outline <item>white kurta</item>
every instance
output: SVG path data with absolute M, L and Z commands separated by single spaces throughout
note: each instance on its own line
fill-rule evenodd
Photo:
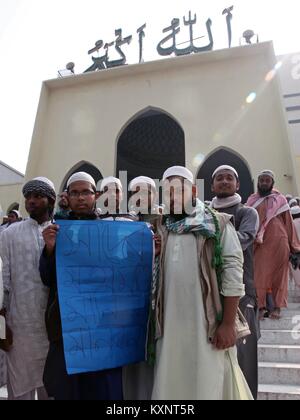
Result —
M 178 235 L 171 233 L 168 240 L 166 252 L 165 267 L 164 312 L 164 336 L 157 343 L 157 362 L 155 372 L 154 388 L 152 398 L 154 400 L 212 400 L 235 399 L 252 399 L 250 391 L 238 365 L 235 348 L 225 352 L 215 350 L 208 341 L 207 334 L 207 322 L 205 316 L 200 278 L 196 239 L 193 234 Z M 225 246 L 230 247 L 231 239 L 228 234 Z M 233 251 L 237 244 L 237 239 L 233 237 Z M 239 286 L 233 284 L 233 289 L 239 290 Z
M 44 319 L 49 291 L 42 283 L 39 271 L 39 261 L 44 245 L 42 232 L 49 223 L 41 225 L 31 219 L 22 222 L 16 224 L 2 233 L 0 241 L 0 254 L 3 264 L 3 279 L 5 293 L 9 293 L 7 317 L 7 323 L 13 331 L 13 339 L 14 343 L 12 349 L 7 355 L 7 366 L 10 383 L 15 397 L 19 397 L 44 385 L 42 380 L 45 362 L 49 346 Z
M 0 351 L 0 387 L 4 386 L 6 383 L 6 363 L 5 356 L 4 352 Z M 0 309 L 2 309 L 3 299 L 3 288 L 2 269 L 2 261 L 0 257 Z

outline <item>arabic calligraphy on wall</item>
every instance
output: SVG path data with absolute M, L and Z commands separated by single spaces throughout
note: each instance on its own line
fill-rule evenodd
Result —
M 213 28 L 213 21 L 209 18 L 206 22 L 206 35 L 199 37 L 207 39 L 203 46 L 195 46 L 194 29 L 198 22 L 197 14 L 192 15 L 190 10 L 188 16 L 184 16 L 182 21 L 178 18 L 172 19 L 171 24 L 163 29 L 163 33 L 167 35 L 157 44 L 157 51 L 160 56 L 170 56 L 173 54 L 176 56 L 181 56 L 213 50 L 214 45 Z M 124 51 L 124 47 L 130 45 L 133 39 L 132 35 L 123 37 L 123 29 L 117 29 L 115 32 L 116 39 L 114 41 L 105 43 L 103 40 L 98 40 L 93 48 L 87 52 L 91 56 L 93 63 L 85 72 L 98 71 L 115 67 L 122 66 L 127 64 L 127 58 Z M 232 39 L 232 27 L 231 23 L 233 17 L 232 12 L 234 7 L 232 6 L 223 10 L 222 15 L 226 16 L 226 20 L 228 40 L 228 46 L 231 47 Z M 147 26 L 146 23 L 137 29 L 138 42 L 139 46 L 139 63 L 143 63 L 143 53 L 144 39 L 146 35 L 145 30 Z M 178 44 L 177 38 L 182 29 L 188 30 L 189 36 L 189 40 L 182 44 Z M 113 46 L 119 58 L 111 61 L 109 52 Z M 97 57 L 93 56 L 95 52 L 99 53 Z M 180 46 L 187 43 L 185 48 Z

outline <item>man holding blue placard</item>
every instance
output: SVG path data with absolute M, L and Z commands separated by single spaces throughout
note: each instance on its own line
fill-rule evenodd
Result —
M 56 225 L 51 225 L 44 233 L 45 248 L 40 263 L 41 276 L 44 284 L 50 288 L 50 292 L 46 318 L 47 328 L 50 344 L 49 352 L 45 368 L 44 377 L 45 386 L 50 396 L 57 400 L 120 400 L 123 398 L 122 391 L 122 368 L 68 375 L 67 370 L 63 344 L 63 340 L 60 305 L 58 296 L 55 249 L 59 227 Z M 100 216 L 96 206 L 96 202 L 99 197 L 94 179 L 89 175 L 85 173 L 76 173 L 68 180 L 68 194 L 71 210 L 68 220 L 94 221 L 99 220 Z

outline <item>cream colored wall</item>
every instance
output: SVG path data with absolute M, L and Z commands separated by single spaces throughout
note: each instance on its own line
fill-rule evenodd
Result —
M 22 185 L 24 184 L 13 184 L 9 185 L 0 185 L 0 218 L 0 222 L 2 222 L 2 217 L 6 215 L 8 209 L 12 204 L 16 203 L 20 203 L 22 194 Z M 1 213 L 2 210 L 3 213 Z
M 270 168 L 277 173 L 277 186 L 283 191 L 299 193 L 295 176 L 295 164 L 290 151 L 288 133 L 277 78 L 267 83 L 264 78 L 276 63 L 272 42 L 256 45 L 175 58 L 49 81 L 44 83 L 27 168 L 26 179 L 42 175 L 51 178 L 59 190 L 66 173 L 78 162 L 84 160 L 94 164 L 104 176 L 115 174 L 117 140 L 122 130 L 132 118 L 147 107 L 153 107 L 165 111 L 176 119 L 185 132 L 187 165 L 196 173 L 199 168 L 193 167 L 194 157 L 200 153 L 206 156 L 220 146 L 231 148 L 246 159 L 254 177 L 261 169 Z M 245 102 L 251 92 L 257 92 L 257 100 L 250 105 Z

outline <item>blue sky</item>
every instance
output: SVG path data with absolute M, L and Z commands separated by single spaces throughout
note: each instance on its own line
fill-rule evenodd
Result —
M 1 56 L 0 79 L 0 111 L 1 115 L 0 134 L 0 159 L 20 171 L 25 172 L 27 160 L 42 81 L 57 77 L 57 70 L 64 68 L 67 62 L 74 61 L 76 65 L 75 69 L 78 74 L 91 65 L 91 60 L 87 53 L 100 38 L 107 42 L 114 40 L 114 29 L 123 28 L 123 36 L 134 35 L 134 41 L 127 49 L 129 63 L 138 62 L 138 49 L 136 29 L 143 24 L 147 23 L 144 53 L 145 61 L 157 59 L 156 46 L 163 36 L 162 29 L 169 25 L 172 18 L 187 16 L 189 10 L 198 15 L 199 35 L 205 30 L 205 23 L 209 16 L 213 21 L 213 31 L 216 49 L 227 47 L 226 23 L 222 12 L 224 8 L 234 5 L 233 20 L 233 46 L 237 46 L 242 32 L 250 28 L 259 34 L 261 41 L 273 40 L 277 54 L 281 54 L 300 51 L 300 0 L 273 1 L 269 0 L 201 0 L 153 0 L 149 1 L 123 0 L 105 1 L 95 0 L 0 0 L 0 52 Z

